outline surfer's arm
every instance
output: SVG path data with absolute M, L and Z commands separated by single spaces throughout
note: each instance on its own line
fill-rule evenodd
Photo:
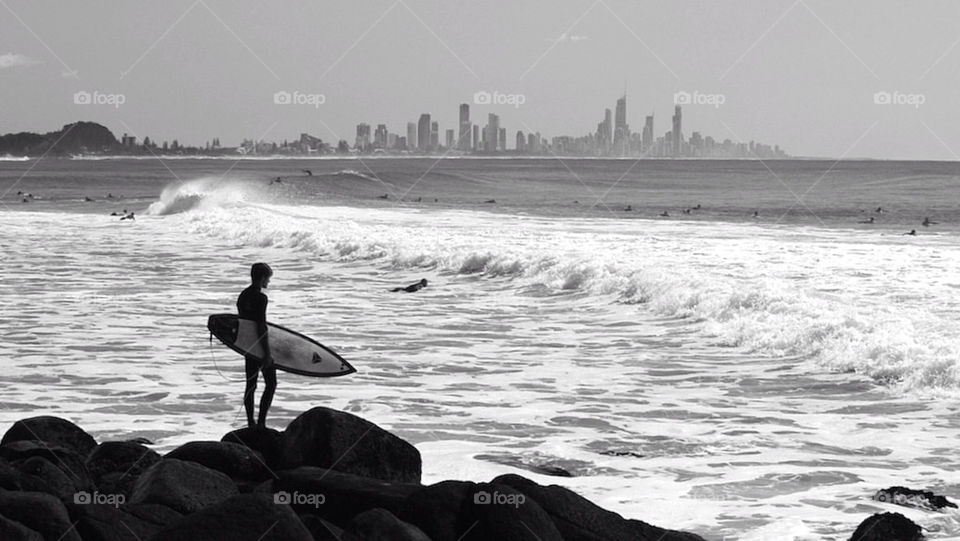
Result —
M 273 362 L 269 341 L 269 336 L 266 317 L 266 310 L 268 302 L 266 295 L 260 294 L 261 305 L 258 310 L 260 318 L 258 318 L 257 325 L 258 332 L 263 350 L 263 361 L 264 367 L 268 367 L 272 366 Z

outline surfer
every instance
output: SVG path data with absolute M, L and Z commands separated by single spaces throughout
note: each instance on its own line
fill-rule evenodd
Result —
M 274 179 L 272 179 L 269 183 L 269 185 L 278 184 L 283 184 L 282 177 L 279 176 Z
M 901 234 L 903 235 L 916 236 L 916 230 L 914 229 L 909 230 L 911 231 Z
M 258 339 L 257 341 L 263 352 L 263 360 L 249 354 L 245 355 L 246 388 L 243 401 L 249 427 L 265 428 L 267 413 L 271 405 L 276 388 L 276 369 L 273 363 L 268 337 L 266 321 L 267 296 L 261 290 L 267 288 L 274 271 L 265 263 L 254 263 L 251 268 L 251 285 L 240 294 L 237 300 L 238 315 L 243 329 L 244 320 L 253 324 Z M 255 426 L 253 417 L 254 397 L 258 380 L 258 372 L 262 372 L 266 386 L 261 398 L 258 420 Z
M 658 216 L 663 217 L 668 217 L 670 216 L 668 211 L 664 211 Z
M 874 222 L 874 217 L 870 217 L 866 220 L 860 221 L 857 223 L 866 224 L 873 224 Z
M 135 220 L 135 212 L 131 212 L 120 218 L 121 222 L 123 220 Z
M 922 226 L 928 227 L 928 226 L 937 224 L 937 222 L 931 221 L 929 217 L 925 217 L 922 223 Z
M 759 218 L 759 212 L 755 210 L 752 216 L 754 218 Z
M 406 292 L 410 293 L 418 291 L 422 289 L 428 285 L 428 281 L 426 279 L 422 279 L 418 282 L 405 287 L 397 287 L 392 289 L 391 292 Z
M 311 170 L 309 169 L 302 169 L 301 171 L 307 175 L 308 176 L 313 176 L 313 174 Z

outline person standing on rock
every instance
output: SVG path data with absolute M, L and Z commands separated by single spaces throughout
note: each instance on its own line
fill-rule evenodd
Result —
M 237 300 L 239 324 L 236 343 L 247 352 L 245 356 L 246 387 L 244 398 L 244 405 L 249 427 L 266 428 L 266 419 L 276 388 L 276 369 L 273 362 L 268 338 L 266 312 L 268 297 L 261 291 L 267 288 L 274 271 L 265 263 L 254 263 L 251 268 L 251 285 L 241 292 Z M 255 393 L 259 376 L 258 372 L 262 372 L 266 386 L 262 395 L 257 423 L 255 426 L 253 414 Z

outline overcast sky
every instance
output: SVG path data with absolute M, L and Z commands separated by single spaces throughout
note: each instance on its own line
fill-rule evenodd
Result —
M 751 0 L 644 2 L 619 0 L 547 1 L 375 0 L 331 2 L 255 2 L 216 0 L 41 2 L 26 0 L 0 0 L 0 132 L 49 131 L 76 120 L 94 120 L 115 131 L 197 144 L 218 136 L 225 145 L 237 145 L 242 138 L 293 139 L 304 131 L 327 140 L 354 139 L 356 123 L 385 124 L 393 132 L 405 133 L 406 123 L 429 111 L 444 130 L 455 127 L 459 102 L 473 103 L 475 91 L 523 94 L 523 105 L 471 105 L 473 120 L 485 123 L 487 112 L 499 113 L 512 145 L 514 132 L 536 130 L 547 136 L 591 133 L 624 90 L 628 97 L 628 121 L 634 131 L 642 129 L 643 116 L 655 112 L 657 136 L 668 130 L 676 91 L 687 91 L 721 103 L 684 106 L 684 135 L 697 131 L 716 138 L 779 144 L 792 155 L 921 159 L 960 159 L 960 3 L 949 0 L 914 3 L 898 1 Z M 323 94 L 324 104 L 274 104 L 277 91 Z M 122 95 L 122 105 L 74 104 L 74 93 L 81 92 Z M 901 103 L 875 103 L 875 93 L 885 91 Z

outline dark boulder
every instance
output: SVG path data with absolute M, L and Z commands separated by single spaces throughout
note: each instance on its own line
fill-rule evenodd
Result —
M 417 527 L 402 521 L 388 511 L 378 508 L 360 513 L 351 521 L 346 530 L 347 534 L 351 534 L 363 541 L 431 541 L 429 537 Z
M 912 489 L 900 486 L 894 486 L 877 491 L 872 499 L 877 501 L 912 507 L 934 510 L 940 510 L 944 508 L 957 508 L 958 506 L 941 495 L 937 495 L 930 491 Z
M 49 486 L 44 480 L 25 473 L 16 467 L 10 464 L 4 460 L 0 459 L 0 489 L 16 491 L 46 492 L 56 495 L 57 490 Z
M 230 432 L 221 438 L 221 442 L 236 443 L 260 453 L 269 468 L 275 471 L 282 468 L 283 434 L 275 429 L 252 427 L 247 427 Z
M 0 539 L 7 541 L 44 541 L 42 536 L 37 532 L 29 528 L 18 522 L 6 518 L 0 515 Z
M 41 441 L 51 446 L 60 446 L 70 448 L 81 457 L 85 457 L 96 445 L 94 438 L 70 421 L 52 416 L 40 416 L 16 421 L 0 440 L 0 446 L 19 441 L 32 440 Z
M 64 500 L 69 500 L 83 488 L 78 487 L 64 469 L 53 464 L 45 458 L 38 456 L 28 458 L 18 461 L 13 466 L 23 474 L 39 481 L 45 485 L 43 492 L 48 492 Z
M 922 528 L 900 513 L 876 513 L 864 520 L 858 527 L 849 541 L 923 541 Z
M 183 516 L 174 510 L 158 504 L 141 504 L 121 506 L 94 504 L 87 505 L 74 503 L 68 505 L 69 512 L 75 521 L 77 530 L 84 541 L 142 541 L 179 520 Z
M 235 480 L 254 481 L 261 481 L 277 477 L 266 464 L 262 454 L 242 444 L 228 442 L 208 441 L 188 442 L 169 453 L 164 457 L 195 462 L 223 473 Z
M 413 445 L 369 422 L 351 414 L 317 406 L 299 416 L 285 429 L 283 441 L 283 456 L 285 464 L 289 469 L 304 465 L 316 466 L 388 481 L 419 483 L 422 467 L 420 453 Z
M 39 533 L 47 541 L 82 541 L 71 521 L 66 508 L 61 500 L 51 494 L 36 492 L 13 492 L 0 490 L 0 515 L 1 515 Z
M 402 519 L 417 526 L 434 541 L 482 541 L 494 539 L 501 541 L 564 541 L 548 514 L 532 499 L 506 485 L 452 481 L 447 481 L 421 489 L 409 497 L 398 516 Z
M 64 476 L 68 479 L 76 491 L 84 490 L 89 491 L 95 489 L 95 484 L 84 463 L 84 458 L 69 447 L 54 444 L 50 444 L 36 440 L 18 440 L 0 446 L 0 456 L 15 466 L 21 465 L 31 458 L 42 458 L 61 472 L 62 476 L 53 473 L 53 477 L 58 479 Z M 47 473 L 38 471 L 36 477 L 43 479 L 41 473 Z M 38 462 L 32 460 L 31 465 L 36 466 Z M 30 465 L 24 466 L 24 468 L 30 469 Z
M 566 541 L 692 541 L 703 541 L 702 537 L 690 533 L 668 530 L 637 520 L 628 520 L 617 514 L 599 507 L 571 490 L 555 485 L 543 486 L 521 476 L 513 474 L 496 477 L 492 482 L 496 484 L 510 486 L 536 501 L 548 514 Z
M 185 517 L 152 537 L 153 541 L 176 540 L 181 541 L 314 541 L 312 535 L 288 505 L 276 504 L 271 496 L 260 494 L 245 494 L 235 496 Z
M 302 467 L 297 469 L 277 472 L 280 478 L 272 482 L 272 493 L 279 498 L 288 498 L 293 509 L 300 515 L 312 514 L 343 527 L 355 516 L 367 510 L 375 508 L 383 508 L 395 513 L 409 496 L 421 488 L 420 484 L 395 483 L 314 467 Z
M 119 442 L 105 442 L 97 446 L 89 455 L 86 460 L 86 466 L 101 492 L 121 494 L 129 498 L 134 484 L 139 475 L 153 465 L 161 460 L 160 454 L 139 443 L 131 441 L 121 441 Z
M 307 514 L 302 514 L 300 517 L 301 521 L 311 534 L 315 541 L 347 541 L 344 537 L 344 530 L 338 526 L 315 515 Z
M 130 503 L 155 503 L 163 505 L 181 513 L 188 514 L 217 503 L 237 494 L 237 489 L 232 480 L 224 474 L 195 463 L 173 459 L 164 459 L 150 467 L 139 476 L 133 487 Z

